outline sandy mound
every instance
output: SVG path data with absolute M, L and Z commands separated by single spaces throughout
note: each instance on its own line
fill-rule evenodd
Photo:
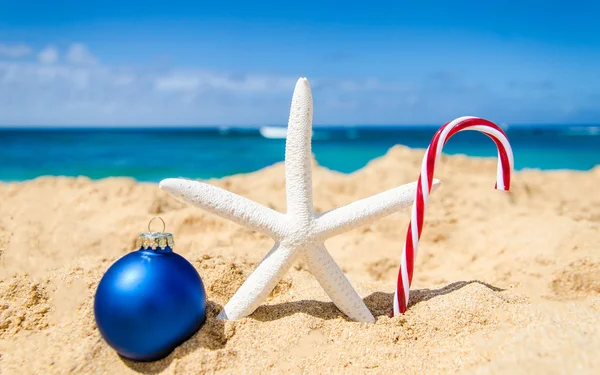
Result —
M 511 194 L 494 191 L 495 160 L 444 156 L 436 177 L 442 179 L 442 187 L 431 197 L 417 261 L 409 311 L 401 317 L 390 318 L 394 282 L 409 215 L 408 210 L 332 239 L 326 245 L 376 317 L 376 324 L 350 323 L 329 300 L 303 264 L 298 262 L 276 288 L 267 302 L 248 318 L 233 322 L 218 321 L 214 317 L 272 245 L 270 239 L 169 198 L 155 186 L 127 179 L 43 178 L 16 184 L 0 184 L 0 374 L 14 374 L 243 373 L 334 373 L 357 374 L 399 371 L 434 374 L 469 373 L 600 373 L 600 325 L 600 194 L 600 167 L 587 173 L 524 171 L 516 174 Z M 177 252 L 189 259 L 203 277 L 209 299 L 207 325 L 163 361 L 140 364 L 121 359 L 100 337 L 92 313 L 94 291 L 104 271 L 117 259 L 133 249 L 136 238 L 153 215 L 160 214 L 175 237 Z M 324 211 L 416 179 L 423 152 L 397 147 L 354 174 L 344 175 L 315 167 L 314 186 L 317 211 Z M 283 168 L 278 164 L 257 172 L 210 182 L 285 212 Z

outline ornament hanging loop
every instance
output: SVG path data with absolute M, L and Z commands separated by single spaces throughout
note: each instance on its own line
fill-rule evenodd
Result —
M 136 244 L 137 244 L 138 248 L 147 249 L 158 250 L 156 249 L 165 250 L 168 248 L 172 250 L 174 246 L 173 234 L 165 232 L 166 226 L 165 221 L 159 216 L 152 218 L 148 224 L 148 232 L 140 234 Z M 159 219 L 163 225 L 162 232 L 153 232 L 151 229 L 151 224 L 155 219 Z
M 148 224 L 148 231 L 151 233 L 153 233 L 151 229 L 151 225 L 152 223 L 155 219 L 159 219 L 162 222 L 163 226 L 162 231 L 159 233 L 164 233 L 165 229 L 166 229 L 166 225 L 164 221 L 161 217 L 157 216 L 151 219 Z

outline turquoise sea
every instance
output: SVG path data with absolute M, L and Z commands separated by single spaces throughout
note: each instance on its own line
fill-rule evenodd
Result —
M 44 175 L 85 176 L 96 179 L 112 176 L 129 176 L 141 181 L 156 182 L 167 177 L 210 178 L 254 171 L 284 159 L 285 128 L 214 127 L 210 128 L 160 128 L 30 129 L 0 129 L 0 181 L 22 181 Z M 391 146 L 400 144 L 425 150 L 438 126 L 355 126 L 351 127 L 315 127 L 313 131 L 313 152 L 319 164 L 331 169 L 348 173 L 359 169 L 372 159 L 384 155 Z M 506 131 L 514 151 L 516 169 L 533 168 L 548 170 L 562 169 L 589 170 L 600 163 L 600 126 L 510 126 Z M 496 156 L 495 144 L 484 135 L 476 132 L 462 132 L 452 138 L 444 148 L 444 153 L 476 156 Z

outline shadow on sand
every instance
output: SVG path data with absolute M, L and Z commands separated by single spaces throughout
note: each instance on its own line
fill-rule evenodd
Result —
M 203 327 L 193 336 L 165 358 L 161 360 L 152 362 L 137 362 L 122 358 L 123 363 L 136 372 L 146 374 L 156 374 L 165 370 L 171 363 L 175 357 L 182 358 L 201 348 L 215 350 L 223 348 L 226 344 L 228 339 L 225 330 L 225 322 L 215 318 L 221 310 L 222 306 L 211 301 L 207 301 L 207 320 Z M 326 302 L 311 300 L 302 300 L 261 306 L 249 317 L 261 321 L 273 321 L 299 313 L 309 315 L 326 320 L 341 318 L 348 320 L 346 316 L 340 312 L 332 302 Z M 448 294 L 473 283 L 478 283 L 496 292 L 504 290 L 495 286 L 476 280 L 453 283 L 438 289 L 417 289 L 411 291 L 411 299 L 409 307 L 436 297 Z M 390 316 L 393 308 L 393 293 L 376 292 L 364 298 L 364 302 L 375 317 Z
M 341 317 L 347 319 L 345 315 L 339 311 L 335 305 L 331 302 L 326 302 L 311 300 L 303 300 L 270 305 L 264 305 L 259 307 L 251 316 L 251 317 L 260 321 L 271 321 L 299 313 L 310 315 L 325 320 L 335 319 Z M 478 280 L 466 281 L 455 282 L 438 289 L 419 289 L 411 290 L 409 308 L 414 305 L 433 298 L 451 293 L 472 283 L 478 283 L 496 292 L 504 290 L 502 289 Z M 382 316 L 390 316 L 393 309 L 393 293 L 376 292 L 364 298 L 364 302 L 369 309 L 376 318 Z

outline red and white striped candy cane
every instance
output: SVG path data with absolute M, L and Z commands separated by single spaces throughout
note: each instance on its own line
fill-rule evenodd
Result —
M 403 250 L 394 299 L 394 315 L 405 312 L 408 306 L 410 285 L 412 281 L 414 261 L 417 255 L 418 243 L 422 231 L 425 209 L 432 186 L 434 169 L 440 157 L 443 146 L 452 135 L 464 130 L 475 130 L 486 134 L 494 141 L 498 149 L 499 163 L 498 161 L 496 189 L 501 190 L 509 190 L 510 184 L 511 172 L 514 166 L 513 154 L 507 137 L 503 130 L 493 123 L 487 120 L 475 117 L 461 117 L 442 126 L 435 134 L 427 150 L 422 164 L 421 173 L 419 177 L 415 201 L 412 208 L 412 213 Z

